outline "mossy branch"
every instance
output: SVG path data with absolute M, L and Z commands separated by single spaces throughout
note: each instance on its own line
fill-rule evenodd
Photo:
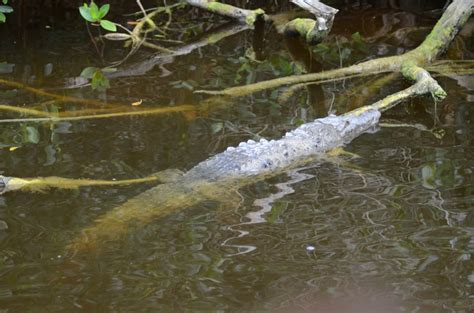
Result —
M 429 64 L 439 56 L 446 49 L 457 33 L 461 29 L 472 13 L 474 5 L 474 0 L 455 0 L 446 10 L 431 32 L 420 46 L 411 51 L 399 56 L 394 56 L 376 59 L 347 67 L 323 72 L 291 76 L 278 78 L 244 86 L 231 87 L 220 91 L 197 91 L 200 92 L 217 95 L 224 95 L 236 97 L 243 96 L 269 89 L 277 88 L 282 86 L 313 82 L 339 78 L 342 79 L 355 74 L 359 74 L 363 73 L 367 75 L 388 72 L 402 72 L 402 67 L 406 67 L 408 63 L 415 66 L 421 66 Z
M 301 36 L 301 37 L 306 39 L 307 43 L 312 44 L 316 44 L 322 41 L 328 34 L 331 30 L 334 18 L 338 10 L 322 3 L 318 0 L 291 0 L 291 2 L 311 13 L 315 15 L 315 19 L 296 19 L 289 22 L 285 27 L 285 33 L 290 33 L 295 32 Z
M 305 39 L 310 44 L 314 44 L 319 42 L 327 36 L 331 28 L 334 17 L 338 10 L 323 4 L 316 0 L 312 0 L 308 6 L 308 1 L 291 1 L 316 16 L 316 19 L 304 18 L 298 18 L 290 21 L 284 25 L 276 25 L 277 29 L 282 29 L 284 34 L 291 35 L 298 35 Z M 186 4 L 223 16 L 237 20 L 250 26 L 253 26 L 257 19 L 262 18 L 268 21 L 276 21 L 271 16 L 266 14 L 262 9 L 250 10 L 243 9 L 230 5 L 221 3 L 216 1 L 200 0 L 186 0 Z
M 0 176 L 0 194 L 3 194 L 7 192 L 18 191 L 38 193 L 46 192 L 51 189 L 66 189 L 71 190 L 89 186 L 121 186 L 144 183 L 151 182 L 158 182 L 165 183 L 173 181 L 182 175 L 181 171 L 174 169 L 168 169 L 143 178 L 139 178 L 122 180 L 104 180 L 82 179 L 73 179 L 53 176 L 49 177 L 23 178 Z
M 121 112 L 115 112 L 99 114 L 84 115 L 78 116 L 41 117 L 35 118 L 25 118 L 3 119 L 0 120 L 0 124 L 10 123 L 31 122 L 49 122 L 72 121 L 79 121 L 97 119 L 124 117 L 139 116 L 156 115 L 174 113 L 180 112 L 184 114 L 188 112 L 193 113 L 199 110 L 197 107 L 190 105 L 179 105 L 181 106 L 167 107 L 149 109 L 129 111 Z
M 423 71 L 416 83 L 409 87 L 403 90 L 392 94 L 388 96 L 383 99 L 378 101 L 371 105 L 367 105 L 349 112 L 345 114 L 358 115 L 372 109 L 376 109 L 382 112 L 386 111 L 392 108 L 402 102 L 408 99 L 419 95 L 430 94 L 437 100 L 441 100 L 445 98 L 446 94 L 442 88 L 438 84 L 425 70 L 421 69 L 420 71 Z
M 186 3 L 192 6 L 223 16 L 238 20 L 252 26 L 258 18 L 265 16 L 265 12 L 261 9 L 251 10 L 247 10 L 243 9 L 230 5 L 221 3 L 216 1 L 198 0 L 186 0 Z
M 243 86 L 233 87 L 218 91 L 210 90 L 197 90 L 196 93 L 203 93 L 213 95 L 222 95 L 234 97 L 239 97 L 266 90 L 280 87 L 290 85 L 338 79 L 343 79 L 353 75 L 370 75 L 384 73 L 394 71 L 398 71 L 401 60 L 401 56 L 393 56 L 369 61 L 343 68 L 315 73 L 282 77 Z

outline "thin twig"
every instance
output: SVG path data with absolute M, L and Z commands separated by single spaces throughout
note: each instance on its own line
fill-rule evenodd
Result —
M 122 112 L 99 114 L 93 115 L 75 116 L 55 117 L 33 118 L 26 118 L 6 119 L 0 120 L 0 123 L 9 123 L 32 122 L 49 122 L 72 121 L 77 121 L 95 119 L 114 118 L 118 117 L 139 116 L 147 115 L 164 114 L 178 112 L 195 111 L 198 109 L 194 106 L 190 105 L 180 105 L 182 106 L 160 108 L 147 110 L 143 110 L 127 112 Z
M 35 116 L 51 117 L 52 119 L 52 115 L 50 113 L 33 109 L 28 108 L 24 108 L 8 105 L 0 105 L 0 110 L 13 112 L 25 114 Z

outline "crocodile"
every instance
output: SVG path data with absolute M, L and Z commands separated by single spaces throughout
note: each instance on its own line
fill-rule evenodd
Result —
M 73 239 L 69 247 L 75 251 L 93 249 L 106 242 L 118 240 L 133 228 L 142 226 L 156 218 L 164 216 L 179 209 L 192 206 L 206 200 L 233 201 L 239 188 L 266 178 L 274 176 L 312 161 L 331 150 L 345 145 L 363 133 L 373 130 L 377 127 L 381 113 L 374 108 L 363 112 L 320 118 L 302 125 L 295 129 L 286 133 L 282 138 L 275 140 L 262 139 L 258 142 L 251 140 L 241 143 L 236 147 L 228 147 L 225 151 L 215 155 L 199 163 L 188 171 L 179 175 L 170 175 L 168 180 L 134 197 L 100 217 L 90 226 L 84 229 L 79 236 Z

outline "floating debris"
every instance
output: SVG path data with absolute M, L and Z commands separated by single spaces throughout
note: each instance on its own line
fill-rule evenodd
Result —
M 9 228 L 7 223 L 5 221 L 1 220 L 0 221 L 0 231 L 5 230 L 7 230 Z

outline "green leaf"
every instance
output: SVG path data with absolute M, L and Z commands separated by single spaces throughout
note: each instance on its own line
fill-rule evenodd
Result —
M 94 73 L 94 74 L 91 81 L 91 85 L 94 90 L 104 91 L 105 90 L 108 88 L 110 88 L 110 84 L 109 81 L 103 74 L 100 70 L 99 70 Z
M 6 16 L 2 13 L 0 11 L 0 23 L 4 22 L 3 23 L 6 21 Z
M 26 129 L 26 140 L 27 142 L 36 144 L 39 143 L 40 139 L 40 135 L 37 129 L 33 127 L 29 126 L 27 126 Z
M 117 27 L 116 27 L 115 23 L 112 22 L 107 20 L 101 20 L 100 23 L 101 27 L 109 31 L 115 32 L 117 31 Z
M 340 57 L 342 60 L 346 60 L 347 59 L 351 56 L 352 52 L 353 51 L 349 48 L 343 48 L 340 52 Z
M 13 72 L 14 70 L 15 64 L 11 64 L 3 62 L 1 63 L 0 64 L 0 74 L 8 74 Z
M 95 67 L 87 67 L 81 72 L 80 76 L 89 79 L 91 79 L 96 71 L 97 71 L 97 68 Z
M 323 54 L 330 50 L 329 46 L 321 43 L 322 44 L 315 45 L 317 46 L 313 49 L 314 53 L 319 54 Z
M 352 39 L 356 42 L 363 42 L 362 38 L 359 32 L 357 32 L 351 35 Z
M 212 134 L 216 134 L 220 132 L 223 128 L 224 127 L 224 123 L 220 122 L 218 122 L 211 124 L 211 126 Z
M 79 7 L 79 9 L 80 13 L 83 18 L 87 21 L 92 22 L 94 22 L 94 20 L 91 15 L 90 12 L 90 10 L 87 6 L 86 8 L 86 4 L 83 5 L 85 6 Z
M 8 2 L 8 0 L 3 0 L 3 2 L 2 0 L 3 4 L 7 4 Z
M 107 14 L 109 12 L 110 6 L 109 4 L 104 4 L 106 5 L 101 6 L 99 12 L 99 19 L 103 19 Z
M 97 5 L 93 2 L 91 2 L 90 7 L 90 14 L 92 18 L 94 21 L 98 21 L 100 19 L 99 16 L 99 9 Z
M 9 6 L 5 5 L 0 5 L 0 13 L 9 13 L 13 12 L 13 8 Z

